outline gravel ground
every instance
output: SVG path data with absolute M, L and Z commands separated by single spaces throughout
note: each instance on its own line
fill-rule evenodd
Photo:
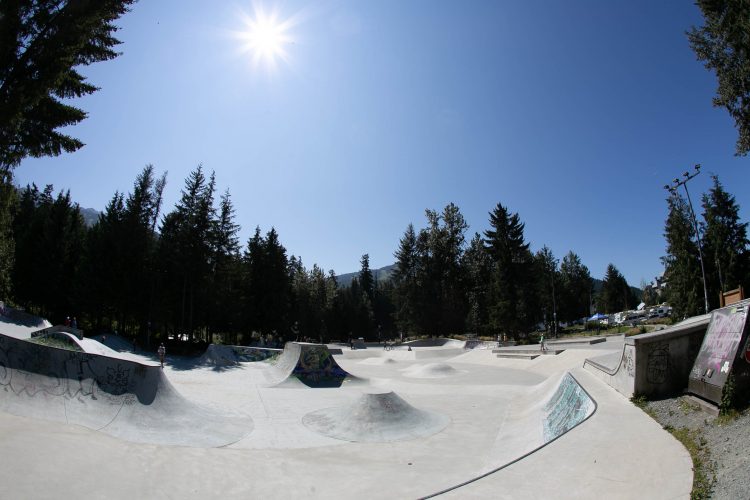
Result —
M 716 478 L 711 499 L 750 499 L 750 410 L 746 410 L 734 419 L 720 419 L 701 410 L 699 406 L 686 397 L 675 398 L 648 402 L 646 407 L 663 427 L 669 425 L 676 429 L 687 427 L 694 439 L 705 446 L 709 451 Z

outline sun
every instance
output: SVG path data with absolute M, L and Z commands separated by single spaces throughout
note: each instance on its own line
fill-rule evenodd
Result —
M 277 13 L 266 14 L 262 9 L 256 9 L 253 17 L 244 16 L 244 22 L 246 29 L 237 34 L 243 42 L 242 51 L 251 55 L 252 61 L 255 67 L 263 64 L 274 69 L 278 61 L 288 62 L 287 46 L 293 42 L 289 29 L 291 24 L 289 20 L 279 20 Z

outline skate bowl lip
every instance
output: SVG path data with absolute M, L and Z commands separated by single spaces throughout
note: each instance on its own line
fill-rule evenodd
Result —
M 281 354 L 272 361 L 266 373 L 267 387 L 274 387 L 281 388 L 291 385 L 301 384 L 309 388 L 318 389 L 333 389 L 352 384 L 366 384 L 370 380 L 351 374 L 340 366 L 326 344 L 305 342 L 288 341 L 285 345 Z M 313 367 L 303 366 L 304 353 L 313 349 L 325 352 L 328 363 L 328 367 Z
M 566 371 L 563 377 L 568 376 L 573 380 L 581 391 L 586 395 L 593 405 L 593 410 L 579 422 L 577 424 L 536 447 L 521 455 L 494 468 L 467 480 L 425 496 L 419 497 L 419 500 L 433 498 L 451 492 L 492 475 L 517 463 L 532 455 L 546 447 L 580 426 L 596 414 L 598 407 L 598 403 L 570 371 Z

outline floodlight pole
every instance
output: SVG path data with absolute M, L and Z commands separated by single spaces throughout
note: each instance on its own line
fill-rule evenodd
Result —
M 679 186 L 683 186 L 689 203 L 690 212 L 698 243 L 699 259 L 701 267 L 703 285 L 704 297 L 705 313 L 708 314 L 709 310 L 708 298 L 704 264 L 702 252 L 702 242 L 697 221 L 687 186 L 687 182 L 699 174 L 701 166 L 699 163 L 694 166 L 695 172 L 691 174 L 687 171 L 683 173 L 684 180 L 676 178 L 671 186 L 667 184 L 663 187 L 672 193 L 676 192 Z

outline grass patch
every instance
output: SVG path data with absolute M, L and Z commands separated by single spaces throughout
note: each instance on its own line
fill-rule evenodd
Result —
M 691 495 L 691 500 L 701 500 L 711 498 L 713 487 L 716 481 L 715 468 L 710 459 L 710 451 L 706 445 L 707 443 L 700 430 L 693 430 L 683 427 L 676 429 L 670 426 L 664 426 L 665 430 L 669 431 L 689 452 L 693 462 L 693 468 L 694 474 Z
M 648 405 L 648 399 L 642 395 L 630 397 L 630 401 L 636 406 L 646 413 L 655 420 L 657 420 L 655 414 Z
M 711 460 L 707 442 L 700 430 L 692 430 L 686 427 L 682 427 L 677 429 L 669 425 L 664 425 L 663 428 L 672 434 L 686 448 L 690 455 L 693 463 L 693 482 L 691 494 L 691 500 L 702 500 L 711 498 L 711 494 L 716 480 L 715 466 Z M 648 404 L 648 399 L 643 396 L 635 396 L 630 399 L 632 403 L 658 422 L 655 414 Z M 683 411 L 695 411 L 695 406 L 681 400 L 680 407 Z
M 681 398 L 678 403 L 680 410 L 686 415 L 701 410 L 701 406 L 696 403 L 692 403 L 685 398 Z

